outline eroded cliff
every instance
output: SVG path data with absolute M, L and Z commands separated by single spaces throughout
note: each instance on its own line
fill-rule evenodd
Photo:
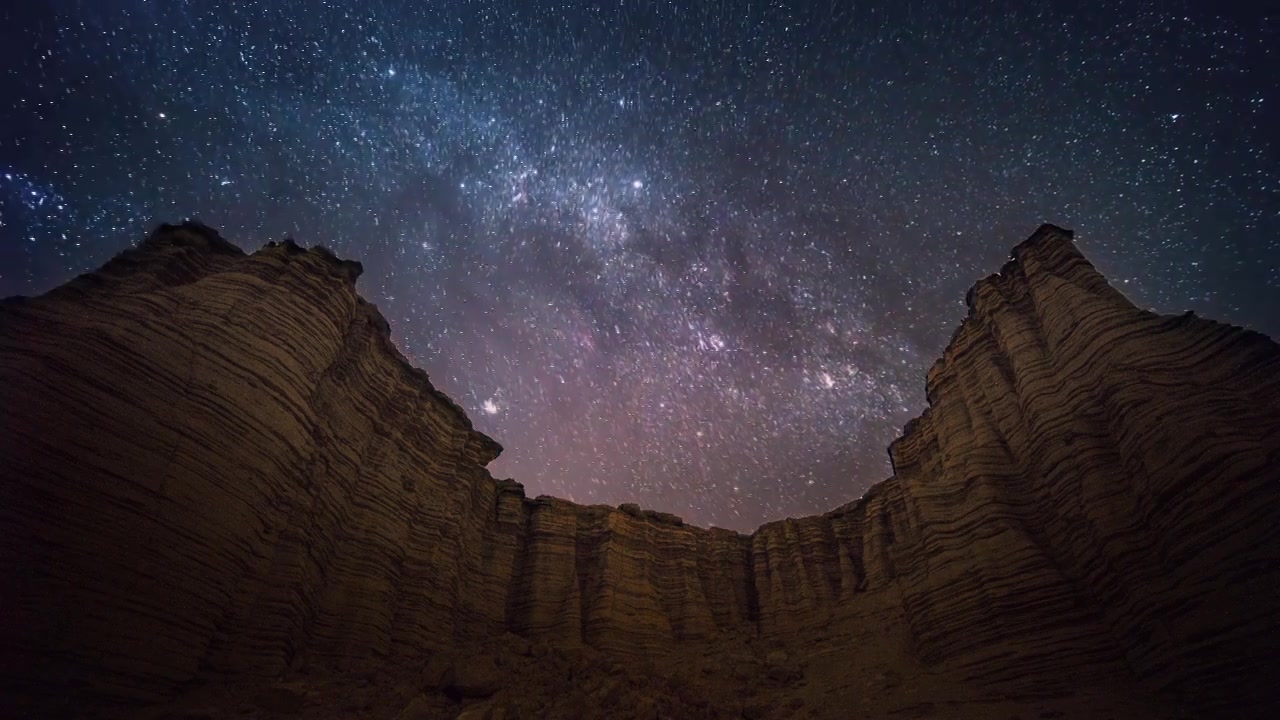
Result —
M 4 695 L 27 713 L 132 714 L 143 704 L 223 715 L 340 717 L 573 716 L 579 706 L 608 717 L 843 717 L 1174 716 L 1180 710 L 1263 717 L 1280 676 L 1280 348 L 1258 334 L 1189 316 L 1158 316 L 1135 308 L 1080 255 L 1067 232 L 1047 225 L 1014 249 L 1012 261 L 969 293 L 970 313 L 928 378 L 929 408 L 890 449 L 895 474 L 861 499 L 821 516 L 770 523 L 751 535 L 689 527 L 662 513 L 527 498 L 518 483 L 492 479 L 484 468 L 501 449 L 396 351 L 383 318 L 354 291 L 360 265 L 284 242 L 247 255 L 205 227 L 162 226 L 138 248 L 40 298 L 6 300 L 0 312 L 0 560 L 9 571 L 1 591 Z

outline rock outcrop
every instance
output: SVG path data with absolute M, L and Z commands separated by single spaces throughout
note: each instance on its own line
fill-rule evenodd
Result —
M 1268 717 L 1280 678 L 1280 347 L 1257 333 L 1187 315 L 1161 316 L 1137 309 L 1083 258 L 1067 232 L 1047 225 L 1014 249 L 1010 263 L 970 291 L 968 316 L 928 376 L 929 409 L 889 448 L 895 473 L 861 499 L 823 515 L 767 524 L 751 535 L 688 526 L 669 514 L 526 497 L 520 484 L 491 478 L 484 466 L 502 450 L 396 351 L 383 318 L 354 291 L 360 265 L 286 241 L 247 255 L 204 226 L 162 226 L 137 248 L 41 297 L 8 299 L 0 308 L 0 656 L 6 707 L 31 716 L 135 716 L 142 705 L 219 718 L 244 710 L 265 717 L 758 717 L 1176 717 L 1181 710 L 1221 717 Z

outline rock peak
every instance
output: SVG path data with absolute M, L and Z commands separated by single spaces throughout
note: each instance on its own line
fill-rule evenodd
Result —
M 1073 241 L 1074 237 L 1074 231 L 1048 223 L 1042 223 L 1033 234 L 1016 246 L 1011 254 L 1016 256 L 1018 249 L 1024 247 L 1044 242 L 1058 240 Z
M 212 253 L 226 254 L 236 256 L 245 254 L 240 248 L 224 239 L 219 231 L 195 219 L 190 219 L 178 224 L 162 223 L 150 232 L 139 246 L 140 251 L 159 250 L 171 247 L 191 246 L 207 250 Z

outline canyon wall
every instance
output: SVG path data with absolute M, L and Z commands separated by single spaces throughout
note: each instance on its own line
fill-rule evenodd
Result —
M 1159 316 L 1135 308 L 1082 257 L 1065 231 L 1047 225 L 1014 249 L 1012 261 L 969 293 L 970 312 L 928 377 L 929 408 L 890 449 L 895 474 L 856 501 L 820 516 L 769 523 L 751 535 L 689 527 L 665 513 L 527 498 L 519 483 L 493 479 L 484 468 L 501 450 L 392 346 L 386 321 L 355 292 L 360 265 L 286 241 L 247 255 L 206 227 L 165 226 L 103 267 L 39 298 L 12 298 L 0 306 L 0 558 L 7 571 L 0 592 L 0 674 L 14 706 L 39 709 L 71 695 L 124 704 L 164 701 L 199 679 L 279 678 L 304 669 L 417 663 L 438 650 L 513 634 L 553 646 L 582 647 L 636 662 L 690 652 L 734 658 L 756 646 L 783 647 L 793 657 L 837 657 L 834 671 L 814 665 L 805 681 L 822 693 L 853 692 L 850 679 L 890 666 L 1001 697 L 1048 697 L 1119 684 L 1167 706 L 1244 716 L 1268 707 L 1280 677 L 1280 347 L 1257 333 L 1189 316 Z

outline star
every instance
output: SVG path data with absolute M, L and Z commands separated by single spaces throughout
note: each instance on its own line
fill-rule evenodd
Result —
M 893 471 L 883 450 L 925 406 L 924 377 L 966 313 L 965 292 L 1043 221 L 1076 229 L 1079 245 L 1138 306 L 1219 318 L 1280 336 L 1280 174 L 1275 155 L 1274 33 L 1261 10 L 1214 17 L 1117 0 L 1103 25 L 1059 7 L 1009 7 L 997 17 L 959 5 L 917 15 L 898 3 L 738 3 L 690 3 L 678 14 L 655 3 L 622 3 L 585 16 L 569 4 L 531 0 L 523 21 L 449 2 L 428 17 L 411 0 L 312 4 L 301 14 L 281 0 L 247 4 L 189 0 L 172 13 L 142 12 L 138 0 L 109 3 L 17 3 L 5 22 L 24 41 L 0 79 L 4 132 L 0 149 L 0 296 L 44 292 L 131 246 L 155 223 L 195 215 L 249 251 L 285 235 L 364 263 L 359 291 L 387 317 L 396 346 L 506 448 L 490 469 L 539 493 L 603 503 L 631 502 L 745 532 L 766 521 L 825 512 L 859 496 Z

